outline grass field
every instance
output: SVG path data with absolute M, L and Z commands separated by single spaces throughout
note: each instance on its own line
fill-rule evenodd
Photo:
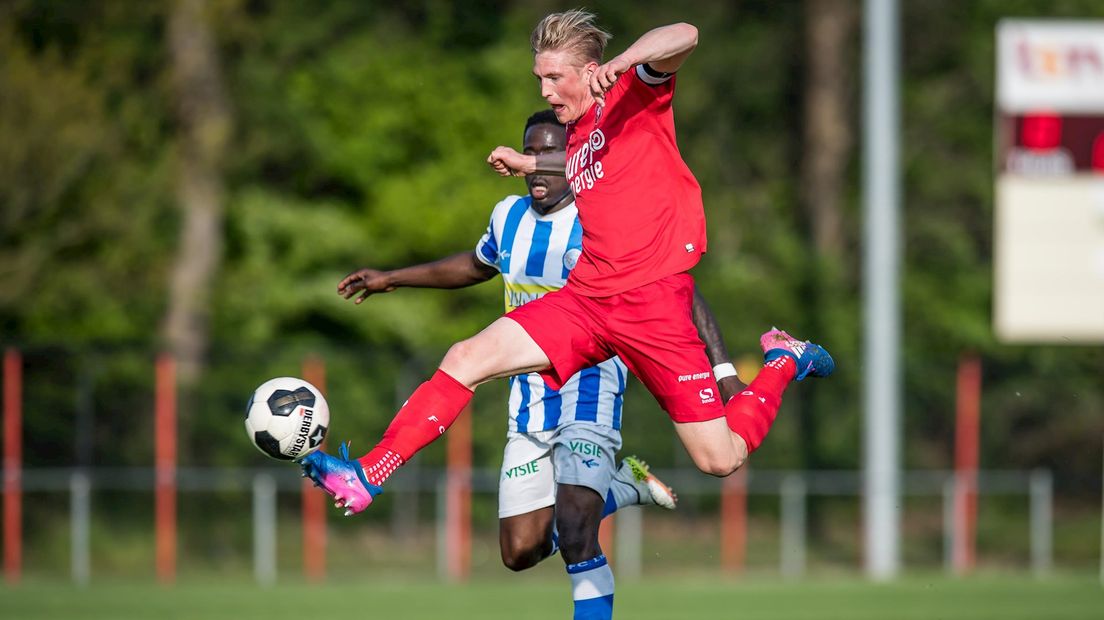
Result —
M 267 620 L 274 618 L 381 618 L 411 620 L 561 620 L 572 617 L 566 581 L 546 580 L 536 581 L 518 578 L 458 585 L 389 582 L 374 586 L 356 584 L 316 586 L 285 584 L 264 591 L 243 581 L 239 584 L 190 582 L 171 587 L 100 584 L 87 588 L 31 581 L 16 587 L 0 587 L 0 618 L 24 620 L 48 619 Z M 814 580 L 790 583 L 772 580 L 745 580 L 734 582 L 645 581 L 618 585 L 615 617 L 625 620 L 657 620 L 715 618 L 789 620 L 879 620 L 883 619 L 950 620 L 996 619 L 1003 620 L 1072 620 L 1104 618 L 1104 590 L 1094 578 L 1063 578 L 1038 581 L 1022 578 L 977 578 L 961 581 L 913 578 L 890 585 L 872 585 L 853 579 Z

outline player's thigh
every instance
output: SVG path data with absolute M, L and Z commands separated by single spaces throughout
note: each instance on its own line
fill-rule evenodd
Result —
M 549 441 L 552 445 L 552 455 L 555 482 L 561 489 L 565 484 L 591 490 L 600 503 L 599 511 L 607 496 L 616 469 L 615 456 L 622 444 L 620 431 L 606 425 L 589 422 L 572 421 L 561 425 Z M 560 500 L 557 494 L 557 506 Z
M 544 353 L 551 366 L 541 371 L 542 378 L 552 389 L 560 389 L 571 377 L 584 368 L 596 365 L 613 356 L 612 350 L 604 343 L 600 308 L 589 298 L 576 294 L 571 287 L 565 287 L 515 309 L 505 316 L 520 325 Z
M 439 368 L 470 388 L 492 379 L 542 370 L 549 366 L 549 359 L 533 339 L 517 322 L 505 317 L 501 317 L 476 335 L 453 345 L 442 361 Z
M 674 426 L 677 434 L 695 465 L 703 472 L 718 476 L 725 476 L 733 472 L 745 463 L 748 455 L 747 447 L 743 439 L 731 431 L 725 417 L 693 422 L 676 422 Z
M 555 478 L 557 484 L 556 507 L 556 520 L 561 552 L 566 563 L 574 563 L 591 558 L 599 553 L 598 532 L 610 486 L 615 472 L 615 455 L 622 445 L 620 432 L 606 425 L 575 421 L 561 426 L 552 440 Z
M 573 564 L 593 558 L 601 553 L 599 541 L 599 531 L 604 503 L 603 499 L 589 487 L 567 484 L 557 484 L 556 521 L 560 551 L 565 563 Z
M 554 506 L 547 506 L 524 513 L 499 519 L 499 538 L 501 555 L 505 564 L 511 568 L 519 570 L 533 566 L 551 551 L 551 541 L 555 511 Z
M 691 317 L 693 281 L 686 273 L 672 276 L 624 294 L 614 310 L 615 329 L 611 330 L 616 352 L 675 422 L 698 422 L 722 417 L 724 413 L 722 400 L 703 344 Z
M 551 432 L 528 434 L 510 432 L 507 437 L 500 477 L 499 494 L 500 541 L 504 559 L 534 552 L 542 548 L 550 538 L 556 492 L 550 445 L 545 441 L 552 436 Z

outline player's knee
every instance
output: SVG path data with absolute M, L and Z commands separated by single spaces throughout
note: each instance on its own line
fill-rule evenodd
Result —
M 735 472 L 745 464 L 746 460 L 746 455 L 737 453 L 733 451 L 719 454 L 707 454 L 694 457 L 695 465 L 704 473 L 719 477 L 725 477 Z
M 481 352 L 478 343 L 472 341 L 475 339 L 467 339 L 451 346 L 440 364 L 440 368 L 458 381 L 472 388 L 486 380 L 486 371 L 484 367 L 487 357 L 486 352 Z
M 442 362 L 442 367 L 448 365 L 452 366 L 465 367 L 470 365 L 473 361 L 477 360 L 477 349 L 470 338 L 454 344 L 449 348 Z
M 593 557 L 599 553 L 599 547 L 597 537 L 597 532 L 592 535 L 588 533 L 576 532 L 567 535 L 561 534 L 560 541 L 560 551 L 566 562 L 572 563 Z
M 509 569 L 516 572 L 525 570 L 538 564 L 540 560 L 551 552 L 551 544 L 543 545 L 526 544 L 523 540 L 500 540 L 500 547 L 502 562 Z
M 599 553 L 600 549 L 598 542 L 598 532 L 596 527 L 592 527 L 586 520 L 576 520 L 569 518 L 565 519 L 558 519 L 559 543 L 560 551 L 566 561 L 570 563 L 579 561 L 593 557 Z
M 505 567 L 513 571 L 518 572 L 531 568 L 537 564 L 537 559 L 533 553 L 525 553 L 515 549 L 510 549 L 502 548 L 502 561 Z

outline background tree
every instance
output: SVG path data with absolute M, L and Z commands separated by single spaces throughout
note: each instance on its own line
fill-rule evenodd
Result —
M 167 34 L 172 68 L 172 91 L 178 128 L 176 192 L 182 223 L 169 281 L 169 300 L 161 335 L 178 362 L 179 376 L 185 389 L 190 390 L 198 380 L 207 347 L 213 283 L 218 271 L 223 245 L 223 216 L 225 196 L 221 170 L 223 157 L 232 131 L 231 113 L 225 95 L 215 42 L 207 23 L 206 4 L 203 0 L 176 0 L 170 15 Z
M 185 454 L 195 463 L 232 465 L 264 460 L 246 442 L 237 422 L 251 388 L 273 375 L 298 373 L 303 353 L 325 353 L 336 435 L 366 441 L 378 436 L 409 386 L 437 362 L 447 346 L 491 321 L 503 307 L 495 282 L 466 291 L 405 291 L 356 307 L 335 295 L 336 281 L 357 266 L 397 266 L 471 248 L 495 201 L 525 191 L 521 181 L 497 179 L 481 162 L 494 144 L 520 144 L 523 119 L 544 105 L 532 81 L 528 31 L 544 12 L 564 7 L 520 2 L 305 3 L 277 0 L 144 3 L 13 0 L 0 7 L 0 339 L 27 350 L 28 466 L 71 464 L 77 386 L 82 384 L 95 420 L 94 464 L 148 464 L 151 360 L 173 323 L 183 332 L 206 325 L 210 347 L 194 393 L 183 406 L 194 407 Z M 772 323 L 826 343 L 840 361 L 837 377 L 790 394 L 769 442 L 755 455 L 755 468 L 855 468 L 859 465 L 861 376 L 855 119 L 860 3 L 835 0 L 797 4 L 751 0 L 735 3 L 600 2 L 593 7 L 613 34 L 612 54 L 656 24 L 684 20 L 699 25 L 701 43 L 679 75 L 675 110 L 680 148 L 703 187 L 710 237 L 709 252 L 695 271 L 735 355 L 756 354 L 756 337 Z M 991 331 L 992 135 L 995 24 L 1003 16 L 1101 17 L 1104 6 L 1090 0 L 931 1 L 902 3 L 903 66 L 905 466 L 942 469 L 952 462 L 954 364 L 963 349 L 979 351 L 985 363 L 982 466 L 1007 468 L 1053 467 L 1059 490 L 1099 488 L 1098 438 L 1104 433 L 1101 348 L 1012 346 L 997 343 Z M 650 398 L 634 385 L 626 409 L 625 441 L 661 467 L 686 463 Z M 477 397 L 476 463 L 494 466 L 505 425 L 499 387 L 490 386 Z M 185 195 L 208 203 L 203 226 L 189 229 Z M 196 270 L 194 295 L 178 290 L 172 275 L 185 265 Z M 171 42 L 206 27 L 205 51 Z M 215 230 L 193 255 L 187 230 Z

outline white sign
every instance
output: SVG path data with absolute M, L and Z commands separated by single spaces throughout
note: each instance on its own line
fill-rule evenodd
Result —
M 997 107 L 1005 113 L 1019 114 L 1043 110 L 1061 113 L 1104 113 L 1104 21 L 1078 21 L 1002 20 L 998 26 Z
M 1004 175 L 998 179 L 996 188 L 994 326 L 998 336 L 1003 342 L 1077 344 L 1104 342 L 1104 178 L 1091 175 L 1079 175 L 1067 178 L 1038 179 Z

